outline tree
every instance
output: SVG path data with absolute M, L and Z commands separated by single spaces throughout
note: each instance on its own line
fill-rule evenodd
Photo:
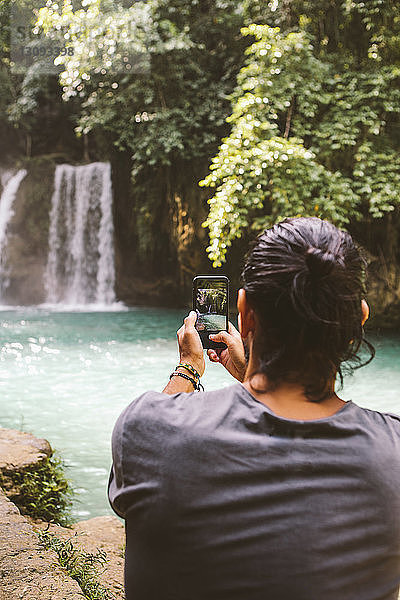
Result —
M 253 36 L 256 40 L 247 50 L 246 64 L 239 73 L 237 89 L 232 96 L 231 133 L 224 140 L 206 178 L 199 184 L 217 189 L 211 199 L 209 216 L 204 224 L 210 231 L 209 256 L 215 266 L 221 265 L 233 240 L 250 228 L 256 232 L 288 216 L 320 216 L 342 226 L 371 216 L 377 218 L 399 209 L 400 167 L 398 161 L 400 100 L 399 87 L 399 21 L 391 4 L 383 0 L 368 3 L 354 2 L 319 2 L 287 1 L 270 3 L 265 11 L 282 28 L 253 24 L 241 31 L 246 36 Z
M 184 156 L 186 160 L 205 155 L 211 146 L 215 146 L 215 132 L 223 125 L 230 92 L 237 72 L 237 62 L 244 43 L 232 44 L 235 34 L 239 40 L 241 15 L 234 0 L 222 0 L 205 2 L 176 0 L 161 0 L 139 1 L 129 6 L 97 0 L 86 0 L 85 7 L 74 10 L 71 0 L 64 0 L 62 6 L 55 2 L 49 2 L 39 12 L 37 27 L 51 37 L 63 32 L 68 51 L 55 62 L 64 66 L 60 78 L 64 100 L 78 96 L 83 109 L 76 130 L 78 135 L 101 130 L 107 132 L 116 148 L 132 151 L 136 173 L 142 166 L 157 165 L 170 165 L 177 157 Z

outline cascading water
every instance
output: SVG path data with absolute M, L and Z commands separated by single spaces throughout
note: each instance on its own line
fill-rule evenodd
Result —
M 27 173 L 26 169 L 22 169 L 13 175 L 13 172 L 7 171 L 2 174 L 1 179 L 3 190 L 0 201 L 0 303 L 2 300 L 9 283 L 7 263 L 7 233 L 8 225 L 14 213 L 13 204 L 20 185 Z
M 62 303 L 71 305 L 88 304 L 111 304 L 115 301 L 114 286 L 115 281 L 112 206 L 111 168 L 109 163 L 97 162 L 81 166 L 74 166 L 63 164 L 56 167 L 55 176 L 55 185 L 50 216 L 49 239 L 49 250 L 45 278 L 48 303 Z

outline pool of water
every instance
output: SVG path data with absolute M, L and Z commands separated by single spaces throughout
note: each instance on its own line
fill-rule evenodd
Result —
M 186 313 L 178 310 L 143 308 L 109 312 L 57 312 L 45 309 L 23 309 L 0 312 L 0 426 L 29 431 L 40 437 L 45 437 L 67 463 L 67 475 L 76 490 L 73 516 L 78 520 L 112 512 L 107 503 L 106 488 L 111 461 L 110 438 L 113 425 L 120 412 L 131 400 L 148 389 L 163 390 L 178 359 L 176 333 Z M 338 394 L 346 400 L 350 399 L 365 407 L 396 413 L 400 412 L 400 335 L 371 336 L 378 354 L 373 362 L 345 381 L 344 390 Z M 235 382 L 221 367 L 208 361 L 203 381 L 206 389 L 215 389 Z

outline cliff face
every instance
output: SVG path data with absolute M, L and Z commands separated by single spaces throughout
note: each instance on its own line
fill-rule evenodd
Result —
M 47 260 L 49 215 L 54 176 L 54 164 L 52 160 L 44 159 L 35 159 L 28 168 L 28 174 L 19 187 L 13 206 L 14 214 L 8 226 L 6 252 L 9 269 L 9 284 L 2 302 L 11 304 L 22 305 L 38 304 L 44 302 L 45 296 L 43 281 L 45 268 Z
M 400 267 L 397 263 L 388 264 L 382 255 L 381 257 L 374 257 L 369 264 L 368 273 L 368 291 L 367 298 L 369 302 L 371 310 L 371 323 L 377 326 L 387 329 L 398 329 L 400 326 Z
M 208 211 L 207 192 L 196 184 L 206 171 L 207 165 L 187 164 L 144 173 L 136 181 L 132 181 L 130 156 L 118 153 L 111 157 L 114 202 L 113 207 L 115 238 L 116 296 L 128 305 L 145 304 L 155 306 L 190 307 L 192 278 L 195 274 L 220 272 L 229 275 L 231 282 L 233 311 L 236 300 L 236 290 L 240 285 L 239 276 L 249 241 L 245 236 L 233 243 L 224 268 L 213 269 L 205 253 L 208 242 L 207 232 L 202 226 Z M 3 298 L 4 303 L 23 305 L 39 304 L 45 301 L 44 276 L 47 260 L 50 205 L 54 186 L 54 170 L 61 157 L 47 156 L 32 159 L 24 164 L 29 172 L 20 187 L 14 205 L 15 213 L 9 224 L 7 248 L 10 284 Z M 376 325 L 392 328 L 400 325 L 400 266 L 393 244 L 397 230 L 394 226 L 383 237 L 374 223 L 369 229 L 360 228 L 352 233 L 369 251 L 369 298 L 372 319 Z

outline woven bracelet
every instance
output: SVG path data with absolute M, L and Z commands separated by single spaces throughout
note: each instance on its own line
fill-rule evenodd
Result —
M 200 380 L 200 375 L 198 372 L 191 364 L 187 363 L 179 363 L 176 368 L 176 369 L 179 367 L 185 368 L 187 370 L 195 377 L 199 380 Z
M 191 382 L 194 388 L 194 390 L 199 391 L 201 390 L 204 391 L 204 388 L 200 382 L 196 382 L 193 378 L 183 373 L 181 373 L 176 371 L 172 373 L 171 372 L 170 379 L 174 376 L 178 376 L 183 378 Z

